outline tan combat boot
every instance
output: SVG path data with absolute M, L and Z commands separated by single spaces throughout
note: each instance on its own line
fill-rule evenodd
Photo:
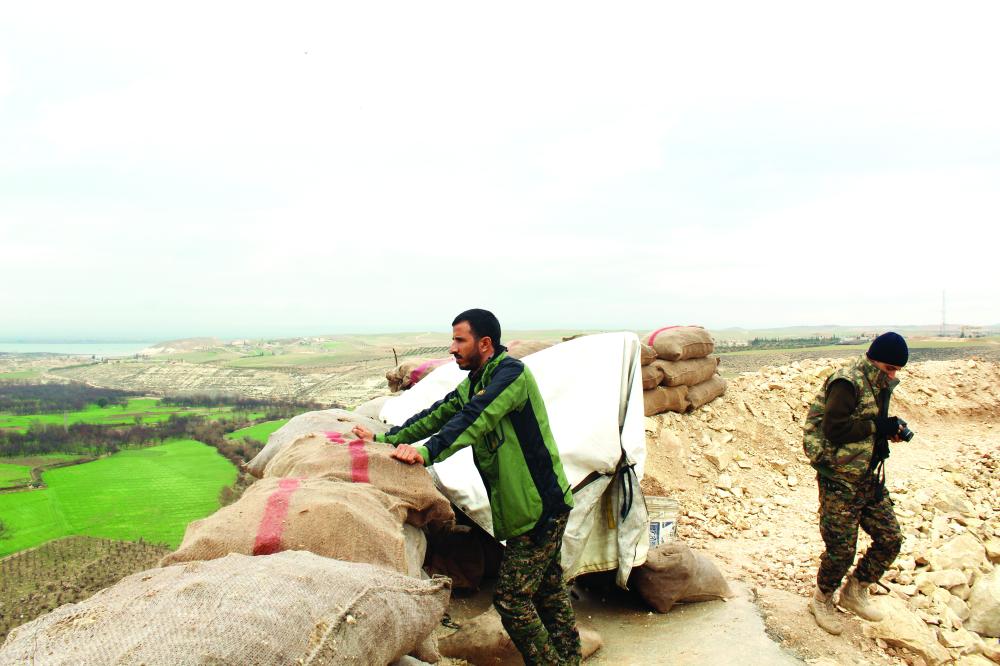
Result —
M 841 634 L 844 628 L 843 622 L 839 616 L 836 608 L 833 602 L 833 593 L 825 594 L 817 587 L 812 598 L 809 603 L 809 610 L 814 616 L 818 625 L 830 634 L 837 635 Z
M 852 574 L 841 590 L 839 601 L 841 607 L 854 613 L 865 620 L 876 622 L 883 620 L 885 616 L 883 611 L 877 607 L 868 594 L 868 584 L 859 582 Z

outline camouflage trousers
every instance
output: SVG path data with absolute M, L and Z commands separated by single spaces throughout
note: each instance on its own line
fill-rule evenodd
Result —
M 854 570 L 854 577 L 861 583 L 875 583 L 898 556 L 902 542 L 902 536 L 888 491 L 869 473 L 855 486 L 839 483 L 818 475 L 819 495 L 820 532 L 826 547 L 822 555 L 816 583 L 822 592 L 830 593 L 837 589 L 855 559 L 859 525 L 872 539 L 872 544 Z
M 569 514 L 564 514 L 551 520 L 540 533 L 509 538 L 500 568 L 493 603 L 501 617 L 503 625 L 523 657 L 527 666 L 538 664 L 550 665 L 577 664 L 581 663 L 581 645 L 569 594 L 563 578 L 563 572 L 560 561 L 562 540 Z

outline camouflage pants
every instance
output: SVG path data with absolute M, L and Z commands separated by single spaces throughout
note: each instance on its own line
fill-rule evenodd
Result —
M 538 664 L 553 665 L 570 664 L 575 665 L 581 663 L 581 645 L 569 594 L 564 581 L 560 559 L 562 539 L 567 523 L 568 513 L 551 520 L 544 534 L 533 537 L 529 534 L 508 539 L 504 556 L 501 563 L 493 602 L 502 619 L 503 626 L 522 655 L 527 666 Z
M 854 487 L 843 485 L 819 476 L 820 531 L 826 547 L 822 555 L 816 583 L 822 592 L 830 593 L 837 589 L 855 559 L 859 525 L 872 539 L 872 545 L 855 568 L 854 575 L 860 583 L 872 583 L 877 582 L 898 554 L 902 543 L 902 536 L 888 492 L 875 480 L 873 475 L 868 475 Z

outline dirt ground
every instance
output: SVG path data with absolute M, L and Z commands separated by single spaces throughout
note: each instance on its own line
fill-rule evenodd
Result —
M 848 359 L 806 359 L 779 367 L 766 367 L 731 378 L 726 396 L 688 415 L 665 414 L 647 419 L 648 457 L 643 485 L 645 494 L 675 496 L 683 507 L 678 536 L 713 558 L 731 579 L 743 581 L 755 591 L 770 635 L 781 645 L 809 662 L 845 664 L 915 664 L 924 661 L 911 651 L 890 647 L 882 640 L 865 636 L 863 622 L 848 615 L 845 634 L 836 638 L 819 630 L 806 607 L 823 547 L 818 530 L 816 479 L 801 450 L 801 428 L 807 405 L 833 367 Z M 1000 537 L 1000 475 L 997 470 L 1000 433 L 995 425 L 1000 409 L 1000 364 L 982 358 L 913 362 L 901 374 L 893 408 L 917 434 L 911 442 L 894 444 L 886 468 L 887 482 L 905 538 L 901 556 L 883 579 L 894 585 L 894 594 L 916 607 L 922 595 L 906 589 L 925 554 L 954 536 L 968 531 L 985 543 Z M 928 611 L 922 611 L 931 636 L 952 628 Z M 858 546 L 861 553 L 869 542 L 863 534 Z

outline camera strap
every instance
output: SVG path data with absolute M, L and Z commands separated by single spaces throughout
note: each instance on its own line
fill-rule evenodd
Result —
M 884 464 L 890 453 L 887 437 L 876 435 L 869 469 L 869 473 L 874 474 L 877 486 L 876 499 L 881 500 L 884 492 L 885 478 Z M 877 403 L 879 407 L 879 416 L 883 418 L 888 416 L 890 393 L 889 388 L 884 388 L 879 391 L 877 398 Z M 870 382 L 868 387 L 872 388 Z

